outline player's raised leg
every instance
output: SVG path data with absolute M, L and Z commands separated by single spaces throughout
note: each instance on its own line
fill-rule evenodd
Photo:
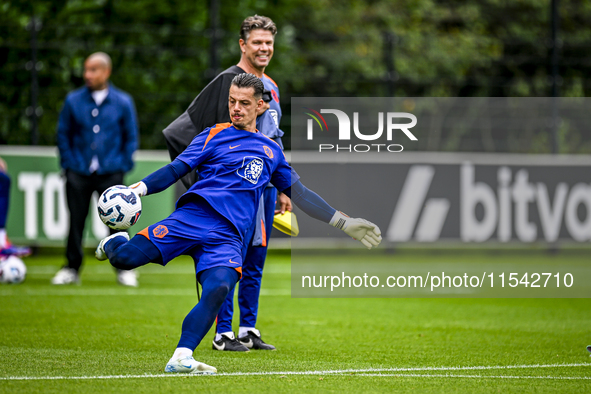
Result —
M 175 373 L 208 374 L 217 373 L 216 368 L 207 365 L 196 361 L 192 355 L 194 351 L 213 324 L 222 304 L 231 290 L 235 287 L 240 275 L 235 269 L 228 267 L 214 267 L 203 271 L 199 274 L 199 280 L 202 286 L 202 296 L 200 301 L 189 313 L 183 321 L 181 337 L 174 354 L 166 365 L 165 372 Z
M 136 235 L 130 241 L 129 236 L 126 232 L 120 232 L 109 236 L 101 240 L 94 254 L 98 260 L 104 260 L 109 259 L 110 264 L 114 267 L 121 270 L 130 270 L 142 266 L 151 262 L 156 262 L 161 261 L 161 254 L 157 247 L 152 242 L 142 235 Z
M 118 232 L 106 237 L 100 241 L 95 252 L 95 256 L 99 261 L 103 261 L 108 258 L 106 253 L 105 246 L 108 242 L 114 238 L 118 237 L 122 237 L 121 240 L 129 241 L 129 235 L 125 232 Z M 119 246 L 122 242 L 115 242 Z

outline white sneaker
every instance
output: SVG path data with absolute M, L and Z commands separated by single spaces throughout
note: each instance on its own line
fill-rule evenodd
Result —
M 134 270 L 119 270 L 117 274 L 117 280 L 119 284 L 126 286 L 134 287 L 138 287 L 139 284 L 137 279 L 138 275 L 136 271 Z
M 128 233 L 124 232 L 120 232 L 113 234 L 105 238 L 100 241 L 95 252 L 95 256 L 98 260 L 103 261 L 107 259 L 107 256 L 105 252 L 104 247 L 108 241 L 114 238 L 114 237 L 121 236 L 125 237 L 129 242 L 129 238 L 130 240 Z
M 51 284 L 56 285 L 79 284 L 80 282 L 79 276 L 76 270 L 66 267 L 62 267 L 51 280 Z
M 203 363 L 197 361 L 192 357 L 183 357 L 175 360 L 171 359 L 167 364 L 165 368 L 165 372 L 170 373 L 176 373 L 199 374 L 205 374 L 209 375 L 217 373 L 217 369 L 216 368 Z

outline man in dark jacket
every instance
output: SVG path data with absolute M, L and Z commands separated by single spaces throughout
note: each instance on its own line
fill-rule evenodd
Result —
M 61 162 L 61 166 L 65 172 L 67 204 L 70 212 L 70 225 L 66 253 L 67 264 L 52 278 L 52 284 L 58 285 L 79 283 L 79 273 L 82 263 L 82 236 L 93 192 L 101 193 L 112 185 L 123 184 L 124 173 L 132 169 L 133 165 L 132 156 L 138 145 L 138 130 L 135 106 L 130 95 L 114 87 L 109 81 L 111 70 L 111 59 L 106 53 L 98 52 L 87 57 L 84 66 L 84 78 L 86 86 L 69 93 L 65 101 L 59 117 L 57 139 Z M 118 280 L 122 285 L 138 286 L 136 273 L 132 271 L 118 271 Z

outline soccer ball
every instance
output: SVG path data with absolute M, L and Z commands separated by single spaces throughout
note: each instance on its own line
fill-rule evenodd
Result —
M 8 283 L 15 284 L 22 283 L 25 279 L 27 270 L 25 265 L 21 259 L 13 255 L 12 255 L 5 258 L 0 261 L 0 283 Z
M 134 190 L 122 185 L 117 185 L 109 188 L 103 192 L 99 198 L 97 206 L 99 216 L 103 223 L 109 227 L 116 230 L 126 230 L 137 222 L 141 215 L 141 201 L 139 196 Z

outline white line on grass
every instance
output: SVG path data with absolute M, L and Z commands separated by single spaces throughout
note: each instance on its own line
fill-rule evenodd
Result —
M 319 371 L 301 371 L 279 372 L 247 372 L 223 373 L 217 374 L 222 376 L 258 375 L 308 375 L 331 374 L 361 373 L 382 372 L 401 372 L 424 371 L 449 371 L 472 370 L 514 369 L 529 369 L 544 368 L 567 367 L 590 367 L 591 363 L 575 363 L 571 364 L 546 364 L 524 365 L 496 366 L 446 367 L 419 367 L 397 368 L 380 368 L 358 369 L 331 370 Z
M 489 376 L 483 375 L 415 374 L 382 374 L 377 372 L 432 371 L 480 370 L 507 369 L 528 369 L 545 368 L 568 367 L 590 367 L 590 363 L 571 364 L 549 364 L 498 366 L 449 367 L 423 367 L 401 368 L 384 368 L 331 370 L 317 371 L 247 372 L 221 373 L 214 376 L 248 376 L 281 375 L 338 375 L 356 373 L 360 376 L 401 377 L 438 377 L 443 378 L 447 377 L 468 378 L 503 378 L 526 379 L 591 379 L 591 377 L 570 377 L 548 376 Z M 143 375 L 109 375 L 87 376 L 44 376 L 38 377 L 18 376 L 0 377 L 0 381 L 17 380 L 80 380 L 103 379 L 126 379 L 149 378 L 174 377 L 201 376 L 206 375 L 168 374 L 145 374 Z
M 359 370 L 362 372 L 393 372 L 416 371 L 444 371 L 467 370 L 482 370 L 505 369 L 528 369 L 543 368 L 566 367 L 590 367 L 591 363 L 572 363 L 570 364 L 545 364 L 523 365 L 495 366 L 479 366 L 457 367 L 428 367 L 406 368 L 397 368 L 377 369 Z
M 385 377 L 415 377 L 438 378 L 468 378 L 491 379 L 539 379 L 562 380 L 591 380 L 591 377 L 585 376 L 575 376 L 573 377 L 569 376 L 565 377 L 557 376 L 504 376 L 500 375 L 496 376 L 492 375 L 464 375 L 442 374 L 363 374 L 354 376 L 358 376 Z

